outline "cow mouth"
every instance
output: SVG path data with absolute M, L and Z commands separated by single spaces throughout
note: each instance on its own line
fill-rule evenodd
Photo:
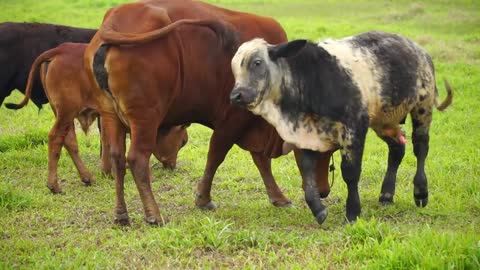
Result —
M 246 104 L 245 107 L 249 110 L 253 110 L 256 106 L 256 105 L 253 101 L 252 103 Z
M 258 107 L 261 101 L 258 97 L 259 96 L 255 97 L 251 102 L 245 104 L 245 108 L 247 108 L 249 110 L 253 110 L 257 107 Z
M 258 101 L 254 91 L 253 90 L 246 87 L 236 87 L 238 88 L 234 88 L 230 94 L 230 103 L 247 109 L 250 110 L 254 108 L 258 105 Z
M 250 102 L 242 100 L 231 100 L 231 104 L 244 108 L 250 110 L 254 109 L 257 105 L 255 101 Z

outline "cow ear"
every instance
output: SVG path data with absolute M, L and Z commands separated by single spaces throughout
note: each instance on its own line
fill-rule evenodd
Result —
M 272 46 L 268 49 L 269 57 L 273 60 L 271 61 L 276 61 L 278 58 L 295 56 L 306 44 L 308 40 L 299 39 L 301 40 L 296 40 L 284 43 L 278 45 Z

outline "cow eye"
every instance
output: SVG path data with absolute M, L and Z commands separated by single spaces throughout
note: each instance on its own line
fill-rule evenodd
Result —
M 263 60 L 258 59 L 253 62 L 254 67 L 257 67 L 261 65 L 262 61 Z

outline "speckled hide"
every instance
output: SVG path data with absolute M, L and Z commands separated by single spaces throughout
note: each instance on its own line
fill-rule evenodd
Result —
M 230 97 L 232 103 L 245 107 L 254 113 L 261 116 L 274 126 L 285 141 L 299 148 L 316 152 L 325 152 L 340 149 L 342 153 L 342 174 L 347 176 L 346 182 L 358 182 L 365 138 L 369 126 L 380 137 L 389 144 L 390 153 L 393 157 L 389 164 L 396 168 L 403 157 L 405 138 L 400 129 L 407 115 L 411 114 L 413 126 L 412 140 L 417 158 L 424 160 L 428 151 L 428 134 L 434 106 L 439 110 L 445 109 L 452 101 L 451 89 L 446 81 L 448 95 L 444 102 L 440 104 L 435 82 L 434 67 L 430 56 L 416 43 L 396 34 L 374 31 L 336 40 L 325 40 L 315 43 L 304 40 L 297 40 L 274 46 L 261 39 L 255 39 L 241 45 L 232 60 L 232 68 L 236 81 Z M 427 193 L 422 160 L 421 169 L 417 173 L 421 187 L 414 193 L 422 200 L 421 204 L 426 204 Z M 387 193 L 388 201 L 393 195 L 393 188 L 389 188 Z M 395 178 L 396 169 L 392 170 L 388 182 Z
M 395 34 L 379 32 L 369 32 L 355 36 L 337 40 L 324 40 L 316 44 L 309 42 L 293 57 L 272 61 L 268 58 L 270 45 L 259 39 L 244 43 L 239 49 L 232 62 L 238 85 L 244 84 L 253 74 L 246 69 L 245 62 L 258 58 L 267 57 L 268 74 L 255 82 L 259 86 L 257 100 L 248 107 L 254 113 L 262 116 L 269 122 L 275 126 L 284 140 L 300 148 L 324 152 L 338 148 L 346 149 L 351 145 L 357 124 L 362 117 L 368 117 L 368 125 L 379 135 L 384 134 L 383 130 L 395 129 L 403 122 L 410 111 L 421 125 L 428 125 L 431 121 L 433 107 L 437 97 L 432 60 L 424 50 L 412 41 Z

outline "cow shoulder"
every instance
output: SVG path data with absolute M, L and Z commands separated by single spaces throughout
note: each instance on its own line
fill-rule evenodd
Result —
M 280 103 L 283 112 L 290 113 L 294 112 L 301 113 L 309 113 L 328 118 L 334 121 L 346 122 L 349 111 L 356 111 L 360 109 L 358 105 L 360 97 L 357 87 L 355 86 L 349 73 L 341 64 L 335 55 L 330 54 L 328 51 L 314 43 L 308 42 L 302 50 L 294 57 L 287 58 L 287 63 L 291 76 L 292 88 L 289 83 L 282 82 L 282 97 Z M 292 116 L 298 118 L 298 114 Z

